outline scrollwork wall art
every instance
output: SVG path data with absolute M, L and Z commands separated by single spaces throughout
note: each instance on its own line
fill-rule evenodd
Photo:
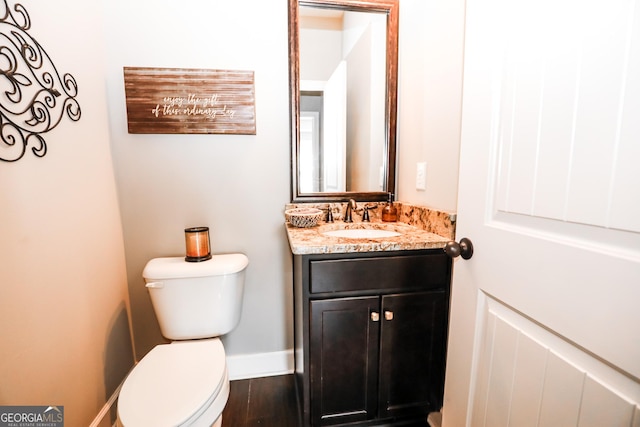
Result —
M 22 159 L 29 147 L 35 156 L 42 157 L 47 153 L 47 145 L 43 135 L 57 126 L 65 115 L 72 121 L 79 121 L 81 114 L 81 110 L 76 98 L 78 91 L 76 80 L 68 73 L 60 76 L 53 62 L 40 44 L 26 32 L 31 28 L 30 18 L 26 10 L 21 4 L 17 4 L 11 9 L 6 0 L 0 0 L 0 160 L 6 162 L 15 162 Z

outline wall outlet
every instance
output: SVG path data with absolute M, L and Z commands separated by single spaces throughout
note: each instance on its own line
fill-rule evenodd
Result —
M 426 181 L 427 167 L 427 163 L 425 162 L 418 162 L 417 164 L 416 177 L 416 189 L 418 190 L 422 190 L 422 191 L 426 190 Z

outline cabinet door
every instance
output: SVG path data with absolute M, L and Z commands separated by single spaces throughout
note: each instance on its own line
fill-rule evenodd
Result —
M 444 290 L 417 293 L 389 295 L 382 298 L 380 357 L 380 383 L 379 396 L 380 402 L 379 417 L 427 415 L 430 411 L 439 410 L 442 404 L 444 381 L 444 373 L 448 311 L 448 297 Z
M 317 426 L 375 419 L 377 407 L 377 391 L 378 345 L 380 322 L 374 319 L 379 312 L 380 298 L 376 296 L 359 298 L 339 298 L 327 300 L 315 300 L 310 302 L 310 364 L 311 386 L 311 414 L 312 424 Z

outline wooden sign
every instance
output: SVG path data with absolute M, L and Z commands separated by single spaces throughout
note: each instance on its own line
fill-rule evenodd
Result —
M 124 67 L 125 90 L 129 133 L 150 134 L 256 134 L 254 75 L 253 71 L 237 71 L 221 70 Z

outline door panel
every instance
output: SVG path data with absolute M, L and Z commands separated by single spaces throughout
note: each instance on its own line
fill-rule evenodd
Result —
M 606 364 L 581 350 L 491 298 L 483 300 L 483 311 L 485 315 L 478 370 L 482 374 L 478 376 L 475 390 L 472 426 L 512 426 L 516 427 L 541 426 L 630 426 L 636 410 L 640 409 L 633 401 L 634 390 L 637 385 L 630 379 Z
M 470 425 L 560 425 L 586 425 L 599 415 L 584 412 L 595 406 L 599 414 L 636 413 L 640 395 L 640 280 L 640 143 L 640 5 L 637 0 L 544 0 L 536 2 L 521 0 L 467 0 L 465 62 L 457 234 L 472 239 L 476 251 L 469 261 L 457 260 L 454 269 L 444 414 L 444 427 Z M 543 345 L 514 325 L 514 319 L 525 321 L 559 339 Z M 609 420 L 602 425 L 628 425 L 638 419 L 621 415 L 621 419 Z M 508 318 L 491 314 L 494 302 L 515 315 Z M 599 407 L 591 398 L 597 394 L 603 399 Z M 526 399 L 522 399 L 528 388 L 537 391 Z M 583 362 L 596 359 L 601 365 Z

